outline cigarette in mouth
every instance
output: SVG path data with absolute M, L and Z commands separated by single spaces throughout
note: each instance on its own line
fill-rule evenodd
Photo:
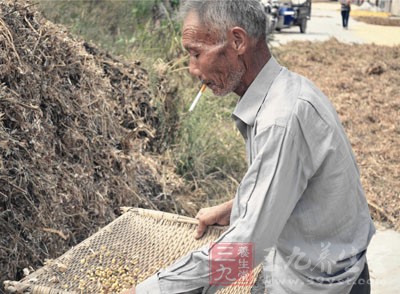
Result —
M 189 112 L 192 112 L 194 109 L 200 98 L 202 94 L 205 90 L 206 88 L 206 84 L 202 84 L 201 88 L 193 101 L 189 109 Z

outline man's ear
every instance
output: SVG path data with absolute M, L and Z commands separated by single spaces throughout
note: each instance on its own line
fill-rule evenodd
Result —
M 243 28 L 239 27 L 235 27 L 230 30 L 232 40 L 231 41 L 234 49 L 237 51 L 238 55 L 242 55 L 246 51 L 248 46 L 249 46 L 249 38 L 247 33 Z

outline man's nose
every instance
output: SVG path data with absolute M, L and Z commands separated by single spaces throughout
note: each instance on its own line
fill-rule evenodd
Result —
M 196 62 L 190 61 L 189 66 L 189 73 L 193 76 L 200 78 L 201 74 L 201 72 L 198 67 Z

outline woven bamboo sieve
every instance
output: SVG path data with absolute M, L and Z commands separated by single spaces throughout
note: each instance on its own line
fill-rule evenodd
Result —
M 118 293 L 124 288 L 128 288 L 132 285 L 139 283 L 154 274 L 160 269 L 169 265 L 192 250 L 199 248 L 217 239 L 225 229 L 221 227 L 209 227 L 204 237 L 196 241 L 193 236 L 197 226 L 197 220 L 195 219 L 169 213 L 136 208 L 122 208 L 124 214 L 75 247 L 71 249 L 57 259 L 49 262 L 44 266 L 18 282 L 12 282 L 12 287 L 27 290 L 31 293 L 40 294 L 104 293 Z M 253 270 L 251 280 L 247 276 L 245 281 L 250 281 L 249 286 L 240 286 L 234 284 L 219 291 L 218 294 L 243 294 L 252 293 L 251 288 L 260 272 L 262 266 L 258 266 Z

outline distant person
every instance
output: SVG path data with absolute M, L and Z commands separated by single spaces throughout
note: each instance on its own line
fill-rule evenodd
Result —
M 348 24 L 351 8 L 351 0 L 340 0 L 341 6 L 341 7 L 342 25 L 344 29 L 348 29 Z

